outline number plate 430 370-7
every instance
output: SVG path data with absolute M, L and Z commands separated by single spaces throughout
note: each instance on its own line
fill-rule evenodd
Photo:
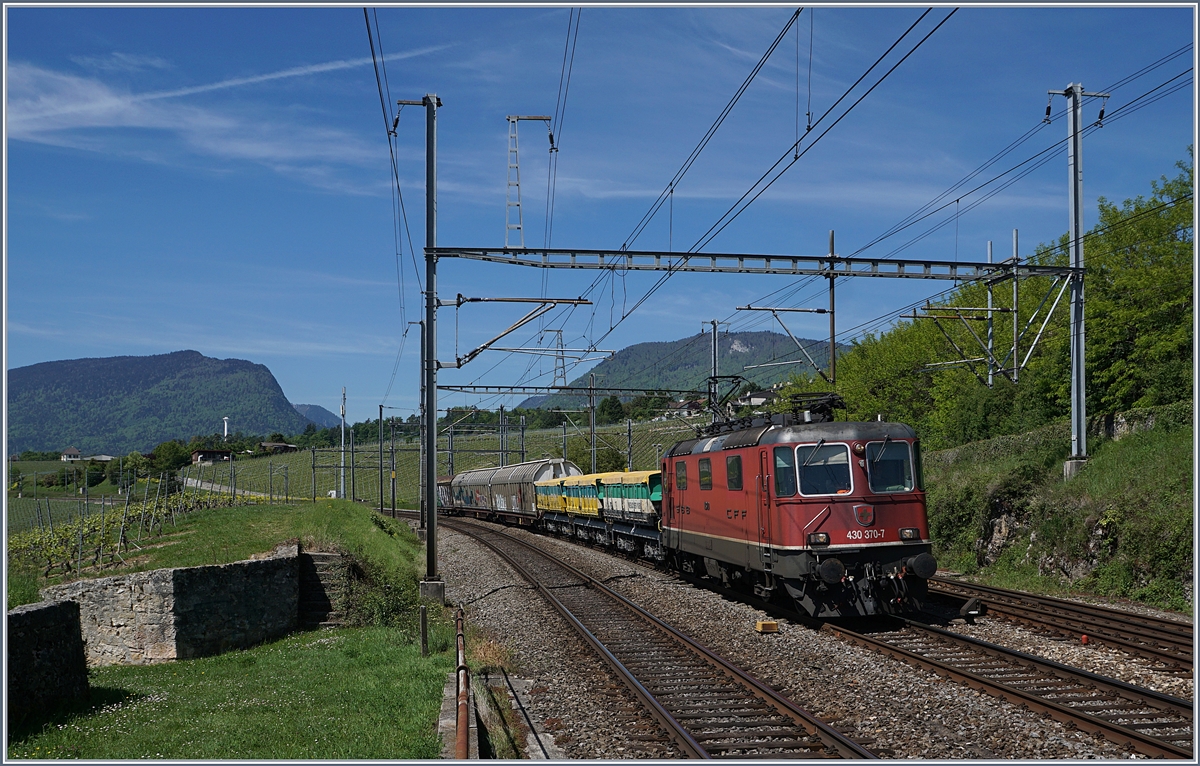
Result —
M 886 529 L 879 529 L 870 528 L 866 529 L 852 529 L 847 531 L 846 539 L 855 541 L 868 540 L 883 540 L 886 535 Z

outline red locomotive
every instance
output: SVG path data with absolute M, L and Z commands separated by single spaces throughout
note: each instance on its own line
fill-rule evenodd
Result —
M 801 610 L 813 616 L 850 616 L 917 611 L 926 593 L 926 581 L 936 570 L 929 537 L 918 440 L 909 425 L 881 422 L 833 422 L 832 408 L 845 405 L 833 396 L 812 401 L 802 417 L 777 416 L 770 421 L 676 444 L 663 458 L 662 542 L 681 570 L 715 578 L 764 598 L 789 595 Z

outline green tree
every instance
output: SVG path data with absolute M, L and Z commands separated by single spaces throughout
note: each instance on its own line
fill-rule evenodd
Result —
M 1173 402 L 1192 397 L 1193 319 L 1193 164 L 1179 162 L 1180 175 L 1153 183 L 1151 197 L 1127 200 L 1119 207 L 1100 197 L 1100 220 L 1085 250 L 1087 269 L 1087 331 L 1090 405 L 1098 411 L 1112 412 Z
M 618 422 L 624 418 L 625 413 L 620 400 L 617 396 L 613 395 L 602 400 L 596 409 L 596 419 L 598 423 L 607 424 Z
M 105 466 L 100 465 L 97 461 L 92 460 L 85 466 L 84 473 L 84 480 L 88 488 L 93 487 L 103 482 L 105 478 Z
M 666 407 L 667 403 L 671 400 L 669 396 L 660 394 L 640 396 L 634 398 L 629 404 L 629 418 L 641 421 L 648 420 L 659 415 Z
M 176 440 L 160 443 L 153 451 L 154 459 L 152 467 L 154 471 L 172 472 L 179 469 L 190 462 L 190 452 L 184 444 Z

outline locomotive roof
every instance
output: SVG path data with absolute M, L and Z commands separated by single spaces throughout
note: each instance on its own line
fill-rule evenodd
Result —
M 913 439 L 917 436 L 911 427 L 902 423 L 870 421 L 834 421 L 783 426 L 776 425 L 756 427 L 714 436 L 687 440 L 678 443 L 665 453 L 664 457 L 707 452 L 758 445 L 803 442 L 827 441 L 878 440 L 889 436 L 893 439 Z

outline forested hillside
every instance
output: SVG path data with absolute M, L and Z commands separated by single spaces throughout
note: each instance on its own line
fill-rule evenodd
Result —
M 621 388 L 705 391 L 705 378 L 711 374 L 711 334 L 703 333 L 676 341 L 641 343 L 626 347 L 570 383 L 574 387 L 587 387 L 590 374 L 596 374 L 596 385 Z M 790 371 L 802 365 L 744 370 L 748 366 L 784 360 L 803 359 L 794 342 L 785 335 L 773 332 L 718 333 L 718 368 L 721 375 L 740 375 L 764 388 L 787 379 Z M 548 408 L 580 405 L 581 401 L 556 395 L 527 400 L 519 406 Z M 799 338 L 800 342 L 818 365 L 826 366 L 828 354 L 828 341 Z M 847 348 L 839 347 L 839 355 Z
M 1179 174 L 1152 183 L 1150 193 L 1118 204 L 1099 198 L 1099 223 L 1085 236 L 1087 408 L 1090 416 L 1192 399 L 1193 247 L 1193 168 L 1190 160 L 1178 163 Z M 884 333 L 856 340 L 849 351 L 839 355 L 836 388 L 849 405 L 848 418 L 874 419 L 878 415 L 912 424 L 931 449 L 949 447 L 994 436 L 1024 432 L 1069 415 L 1069 338 L 1065 295 L 1016 385 L 1000 374 L 990 389 L 965 367 L 928 368 L 932 364 L 960 359 L 950 339 L 970 357 L 983 356 L 978 343 L 960 321 L 942 321 L 946 336 L 931 320 L 901 321 Z M 1021 279 L 1018 306 L 1022 329 L 1049 292 L 1048 309 L 1058 291 L 1049 278 Z M 933 305 L 973 307 L 986 306 L 987 290 L 983 284 L 967 284 Z M 1066 234 L 1056 243 L 1038 245 L 1033 263 L 1068 265 Z M 1012 313 L 1004 313 L 994 321 L 1000 359 L 1012 348 Z M 821 379 L 796 375 L 787 389 L 791 392 L 828 390 Z M 995 289 L 995 306 L 1012 309 L 1011 281 Z M 1021 339 L 1019 355 L 1023 358 L 1041 323 L 1041 315 Z M 985 322 L 971 319 L 975 333 L 986 338 Z M 974 370 L 986 379 L 986 364 L 975 363 Z
M 181 351 L 168 354 L 142 357 L 132 356 L 55 361 L 13 369 L 8 372 L 8 444 L 10 454 L 30 450 L 59 450 L 73 445 L 86 454 L 105 452 L 116 455 L 135 450 L 145 452 L 170 438 L 186 441 L 194 435 L 221 432 L 224 417 L 230 417 L 230 432 L 295 434 L 303 431 L 310 422 L 292 407 L 268 367 L 243 360 L 208 358 L 195 351 Z

